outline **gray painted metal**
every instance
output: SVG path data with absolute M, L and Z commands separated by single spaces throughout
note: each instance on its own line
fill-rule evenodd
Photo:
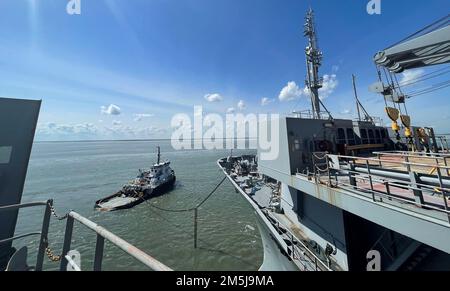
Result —
M 371 174 L 384 177 L 402 180 L 406 182 L 410 182 L 411 178 L 410 173 L 392 170 L 382 169 L 371 168 L 370 170 Z M 431 175 L 418 175 L 416 174 L 413 178 L 417 179 L 417 183 L 427 184 L 438 187 L 440 186 L 440 179 Z M 362 173 L 368 174 L 369 172 L 366 167 L 361 167 L 355 166 L 354 171 Z M 442 177 L 442 185 L 446 187 L 450 187 L 450 179 L 447 177 Z M 350 165 L 347 166 L 342 166 L 342 169 L 352 170 L 351 169 Z
M 21 200 L 26 174 L 40 108 L 41 101 L 24 100 L 0 98 L 0 149 L 4 149 L 0 161 L 0 206 L 19 204 Z M 12 237 L 14 234 L 18 214 L 18 210 L 0 213 L 0 240 Z M 0 245 L 0 268 L 9 258 L 11 251 L 11 243 Z
M 46 203 L 46 207 L 43 220 L 42 228 L 42 232 L 37 256 L 36 267 L 36 271 L 42 271 L 43 267 L 44 254 L 47 246 L 48 246 L 48 233 L 50 222 L 51 215 L 51 211 L 50 206 L 52 206 L 54 201 L 50 200 Z
M 40 244 L 35 267 L 36 271 L 41 271 L 42 269 L 45 247 L 48 231 L 51 211 L 50 210 L 50 205 L 52 205 L 52 201 L 51 200 L 44 202 L 33 202 L 29 203 L 19 204 L 4 206 L 0 207 L 0 213 L 5 212 L 17 211 L 21 209 L 39 206 L 46 206 L 46 209 L 43 223 L 42 228 L 40 232 L 33 232 L 19 235 L 5 239 L 0 241 L 0 246 L 5 244 L 9 244 L 18 239 L 30 236 L 40 235 Z
M 426 66 L 446 63 L 450 62 L 450 25 L 444 27 L 428 33 L 403 42 L 378 53 L 375 55 L 374 59 L 377 64 L 388 68 L 391 72 L 399 73 L 407 69 L 417 68 Z
M 251 205 L 255 212 L 264 247 L 264 262 L 260 269 L 261 270 L 281 271 L 286 270 L 295 270 L 291 267 L 296 266 L 300 270 L 316 270 L 331 271 L 325 263 L 318 258 L 302 243 L 300 239 L 295 238 L 294 234 L 285 228 L 286 233 L 294 240 L 305 249 L 308 254 L 303 254 L 304 258 L 297 258 L 288 263 L 289 259 L 279 251 L 281 249 L 286 253 L 292 252 L 284 239 L 273 224 L 269 221 L 268 215 L 273 220 L 277 222 L 278 227 L 280 226 L 280 222 L 275 217 L 269 213 L 267 216 L 256 202 L 251 199 L 227 172 L 225 168 L 220 164 L 227 159 L 222 159 L 217 162 L 219 168 L 223 171 L 227 178 L 233 185 L 235 188 L 245 199 Z M 308 264 L 308 258 L 314 258 L 314 260 Z M 313 269 L 309 269 L 310 265 L 315 267 Z M 272 242 L 276 241 L 276 244 Z
M 103 256 L 104 246 L 104 237 L 100 236 L 102 235 L 97 234 L 96 246 L 94 262 L 94 271 L 101 271 L 102 265 Z
M 264 167 L 260 169 L 267 175 L 292 187 L 337 207 L 392 230 L 440 250 L 450 254 L 450 226 L 447 222 L 428 216 L 389 204 L 375 201 L 371 198 L 356 194 L 344 189 L 332 188 L 325 185 L 317 184 L 306 177 L 291 175 L 273 168 Z

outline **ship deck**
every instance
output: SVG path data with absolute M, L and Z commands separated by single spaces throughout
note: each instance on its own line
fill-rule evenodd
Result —
M 302 270 L 320 270 L 324 271 L 335 270 L 342 270 L 336 262 L 331 261 L 331 267 L 327 266 L 327 259 L 322 252 L 320 254 L 309 248 L 308 244 L 312 240 L 284 214 L 275 212 L 271 204 L 272 197 L 277 188 L 276 184 L 266 182 L 258 176 L 255 176 L 255 173 L 240 175 L 233 171 L 227 176 L 239 186 L 239 191 L 247 196 L 257 207 L 261 209 L 272 225 L 274 229 L 282 238 L 288 246 L 287 252 L 295 264 Z M 249 180 L 253 186 L 248 185 Z M 305 253 L 309 254 L 305 258 Z
M 108 210 L 109 209 L 114 209 L 128 205 L 135 202 L 138 199 L 131 197 L 114 197 L 109 200 L 98 204 L 98 207 L 102 209 Z
M 321 165 L 323 169 L 316 172 L 317 182 L 335 188 L 341 188 L 371 198 L 376 201 L 413 211 L 422 215 L 449 222 L 449 211 L 450 199 L 448 186 L 450 169 L 447 160 L 450 156 L 444 153 L 436 154 L 397 152 L 375 152 L 373 156 L 369 158 L 341 156 L 334 156 L 339 165 L 339 169 L 334 168 L 326 163 Z M 424 179 L 420 178 L 425 176 L 428 180 Z M 429 181 L 434 179 L 434 184 Z
M 372 182 L 371 184 L 369 179 L 365 178 L 356 179 L 356 187 L 350 186 L 350 181 L 349 177 L 344 176 L 340 176 L 332 182 L 333 187 L 338 187 L 364 196 L 368 198 L 373 198 L 372 191 L 376 192 L 376 200 L 385 204 L 407 209 L 439 220 L 445 221 L 449 220 L 447 216 L 442 210 L 445 210 L 445 203 L 441 194 L 429 192 L 423 195 L 424 205 L 430 206 L 420 206 L 416 203 L 414 191 L 411 189 L 407 189 L 390 185 L 387 188 L 387 184 L 383 182 Z M 328 184 L 328 176 L 324 174 L 318 177 L 320 183 L 324 184 Z M 447 198 L 447 204 L 450 204 L 450 200 Z

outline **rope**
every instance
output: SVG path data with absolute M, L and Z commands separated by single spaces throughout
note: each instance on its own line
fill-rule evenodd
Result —
M 202 239 L 198 238 L 197 239 L 198 241 L 209 247 L 211 247 L 211 249 L 205 249 L 208 251 L 213 251 L 218 252 L 222 254 L 240 261 L 250 266 L 257 267 L 259 267 L 256 265 L 252 263 L 254 262 L 249 262 L 237 256 L 222 250 L 218 250 L 212 249 L 218 246 L 214 245 Z M 184 226 L 181 225 L 176 223 L 172 222 L 168 219 L 156 211 L 151 209 L 150 209 L 153 213 L 159 217 L 164 221 L 170 226 L 171 226 L 178 231 L 187 235 L 193 239 L 194 235 L 188 231 L 184 230 Z
M 318 156 L 316 152 L 315 152 L 311 155 L 313 155 L 313 157 L 319 160 L 322 160 L 326 158 L 328 154 L 329 153 L 323 153 L 323 156 L 322 157 Z
M 150 206 L 156 209 L 167 212 L 172 212 L 177 213 L 188 212 L 193 211 L 197 209 L 203 205 L 217 190 L 223 183 L 226 179 L 226 177 L 224 177 L 215 187 L 197 206 L 191 208 L 183 209 L 168 209 L 159 207 L 153 204 L 150 204 Z

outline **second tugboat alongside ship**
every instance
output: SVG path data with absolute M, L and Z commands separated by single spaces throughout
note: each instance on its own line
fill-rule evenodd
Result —
M 161 162 L 160 153 L 160 148 L 158 145 L 157 162 L 148 170 L 139 170 L 139 175 L 132 181 L 124 185 L 120 191 L 115 194 L 97 201 L 95 207 L 101 211 L 110 211 L 128 209 L 133 207 L 151 198 L 159 196 L 164 194 L 168 191 L 173 188 L 176 178 L 174 171 L 170 166 L 170 161 Z

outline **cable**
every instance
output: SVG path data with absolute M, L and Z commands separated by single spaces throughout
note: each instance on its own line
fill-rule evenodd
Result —
M 150 211 L 159 217 L 169 225 L 175 228 L 179 231 L 187 235 L 192 238 L 194 238 L 193 234 L 185 230 L 180 224 L 174 223 L 156 211 L 152 209 L 152 207 L 159 210 L 167 212 L 186 212 L 197 208 L 204 204 L 226 179 L 225 177 L 204 200 L 199 204 L 198 204 L 196 208 L 191 209 L 179 210 L 173 210 L 161 208 L 155 206 L 150 203 Z M 205 249 L 205 250 L 218 252 L 222 254 L 240 261 L 250 266 L 258 267 L 252 263 L 245 260 L 240 257 L 227 252 L 222 250 L 216 250 L 212 248 L 218 247 L 202 239 L 197 238 L 197 240 L 210 247 L 213 249 Z
M 423 82 L 423 81 L 438 77 L 446 74 L 450 73 L 450 70 L 448 67 L 444 68 L 448 70 L 435 75 L 431 75 L 437 72 L 427 74 L 409 81 L 407 82 L 402 83 L 398 84 L 398 88 L 403 87 L 409 86 L 418 83 Z
M 435 84 L 428 88 L 423 89 L 411 92 L 407 94 L 407 98 L 410 98 L 433 92 L 438 90 L 443 89 L 449 86 L 450 86 L 450 80 L 447 80 L 447 81 Z
M 379 81 L 381 84 L 383 88 L 384 91 L 384 84 L 382 78 L 381 69 L 380 71 L 380 66 L 379 66 L 375 64 L 379 80 Z M 383 97 L 386 109 L 388 107 L 388 103 L 387 102 L 386 97 L 383 93 Z
M 184 228 L 180 224 L 174 223 L 169 220 L 165 217 L 156 211 L 151 209 L 150 209 L 153 213 L 159 217 L 169 225 L 176 229 L 176 230 L 181 232 L 187 235 L 192 238 L 195 236 L 193 234 L 189 232 L 184 230 Z M 203 249 L 209 251 L 213 251 L 218 252 L 222 254 L 240 261 L 250 266 L 254 267 L 258 267 L 258 266 L 241 258 L 241 257 L 237 256 L 222 250 L 209 249 L 201 248 L 199 249 Z M 197 239 L 197 240 L 207 246 L 213 248 L 218 246 L 214 245 L 202 239 L 198 238 Z
M 159 207 L 153 204 L 148 204 L 152 207 L 159 210 L 167 212 L 173 212 L 177 213 L 194 211 L 203 205 L 217 190 L 223 183 L 226 179 L 226 177 L 224 177 L 221 181 L 221 182 L 217 184 L 213 190 L 196 206 L 191 208 L 183 209 L 168 209 Z
M 396 43 L 386 49 L 389 49 L 412 38 L 413 37 L 418 35 L 421 33 L 422 33 L 436 25 L 438 26 L 435 28 L 434 28 L 435 30 L 445 26 L 450 22 L 450 20 L 445 21 L 446 19 L 450 17 L 450 14 L 449 14 L 444 17 L 429 25 L 413 34 Z M 444 22 L 442 24 L 438 25 L 440 22 Z M 431 29 L 430 33 L 432 31 Z

